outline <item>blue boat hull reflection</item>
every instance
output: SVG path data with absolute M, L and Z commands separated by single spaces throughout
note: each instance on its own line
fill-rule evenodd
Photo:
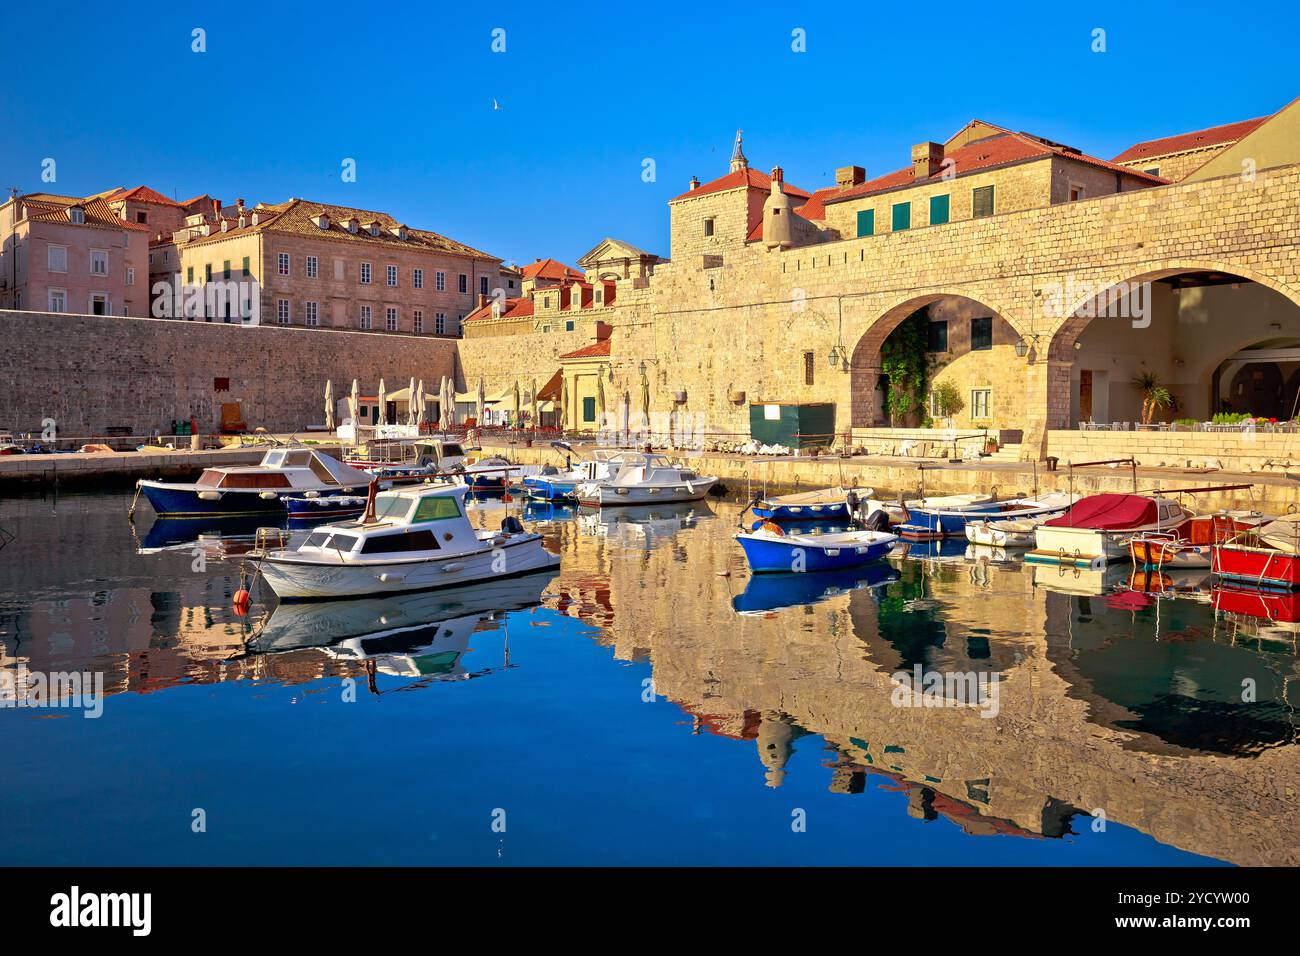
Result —
M 899 572 L 886 562 L 877 563 L 844 570 L 799 573 L 772 573 L 753 575 L 742 593 L 732 599 L 733 610 L 743 614 L 763 613 L 784 608 L 814 604 L 847 592 L 863 588 L 873 589 L 885 586 L 899 579 Z

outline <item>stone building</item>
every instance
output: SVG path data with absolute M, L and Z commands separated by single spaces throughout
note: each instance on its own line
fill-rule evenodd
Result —
M 216 208 L 215 215 L 197 211 L 174 238 L 179 257 L 179 285 L 199 292 L 173 311 L 188 319 L 404 333 L 450 337 L 460 336 L 463 321 L 481 299 L 500 287 L 502 260 L 434 232 L 410 227 L 389 214 L 294 198 L 280 204 Z M 217 281 L 234 284 L 223 297 L 207 294 Z
M 1143 400 L 1132 379 L 1153 374 L 1177 404 L 1162 415 L 1203 420 L 1224 409 L 1281 417 L 1293 413 L 1300 377 L 1300 107 L 1294 102 L 1264 120 L 1152 142 L 1109 161 L 1048 138 L 974 120 L 946 139 L 916 144 L 896 171 L 872 177 L 856 164 L 839 167 L 834 184 L 811 191 L 751 168 L 738 140 L 727 172 L 669 200 L 670 258 L 637 275 L 613 276 L 613 300 L 599 316 L 610 331 L 606 393 L 638 392 L 640 363 L 649 366 L 652 413 L 690 415 L 704 435 L 747 437 L 751 404 L 833 402 L 840 441 L 863 446 L 935 415 L 931 389 L 947 381 L 960 400 L 950 422 L 957 430 L 990 432 L 1024 457 L 1036 457 L 1086 423 L 1137 423 Z M 599 341 L 597 327 L 575 324 L 566 341 L 535 305 L 530 320 L 461 342 L 461 360 L 469 378 L 551 377 L 562 355 Z M 890 354 L 924 368 L 925 389 L 909 418 L 890 410 Z M 1191 169 L 1164 161 L 1200 142 L 1201 164 Z M 903 324 L 920 341 L 899 353 L 886 343 Z
M 120 218 L 112 203 L 102 195 L 83 198 L 41 193 L 13 196 L 0 207 L 0 308 L 95 315 L 143 316 L 148 314 L 149 297 L 147 257 L 149 226 Z

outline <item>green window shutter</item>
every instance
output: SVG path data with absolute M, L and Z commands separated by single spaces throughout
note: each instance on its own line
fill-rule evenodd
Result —
M 930 225 L 949 223 L 949 195 L 931 196 L 930 203 Z
M 583 398 L 583 422 L 594 422 L 596 419 L 595 402 L 595 398 L 589 397 Z
M 892 207 L 892 229 L 895 231 L 910 229 L 910 202 L 895 203 Z
M 857 217 L 857 237 L 870 236 L 874 234 L 874 209 L 858 210 Z

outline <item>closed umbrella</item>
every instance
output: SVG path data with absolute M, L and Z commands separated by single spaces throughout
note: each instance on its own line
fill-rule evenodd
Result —
M 631 405 L 630 392 L 625 388 L 620 405 L 620 409 L 621 429 L 626 440 L 630 427 L 630 411 Z
M 408 407 L 407 424 L 413 426 L 416 422 L 416 398 L 415 393 L 416 381 L 414 377 L 410 377 L 407 393 L 407 403 Z
M 647 431 L 649 430 L 650 414 L 650 387 L 648 378 L 643 366 L 641 373 L 641 407 L 644 418 Z
M 325 426 L 327 432 L 333 432 L 335 428 L 334 401 L 333 399 L 332 380 L 327 379 L 325 390 Z
M 378 411 L 377 425 L 383 426 L 388 424 L 386 416 L 386 388 L 384 379 L 381 377 L 379 383 L 377 399 Z
M 349 400 L 349 411 L 354 430 L 359 426 L 359 387 L 357 379 L 354 378 L 351 389 Z
M 416 395 L 414 396 L 415 408 L 415 412 L 413 424 L 418 427 L 423 423 L 425 416 L 426 406 L 424 384 L 423 379 L 420 379 L 416 388 Z
M 568 417 L 569 395 L 568 381 L 566 377 L 562 382 L 562 386 L 560 408 L 560 415 L 559 419 L 561 431 L 568 427 Z
M 598 369 L 597 376 L 597 390 L 596 413 L 597 427 L 600 428 L 604 426 L 605 410 L 605 400 L 604 377 L 602 372 Z
M 485 387 L 483 378 L 480 376 L 477 393 L 477 423 L 479 428 L 483 427 L 484 423 L 485 409 Z
M 442 427 L 444 431 L 450 430 L 455 425 L 455 399 L 454 382 L 445 375 L 442 380 L 441 413 Z
M 534 429 L 538 428 L 539 420 L 538 401 L 536 379 L 532 379 L 530 383 L 531 409 L 531 422 Z
M 519 426 L 521 415 L 521 394 L 519 382 L 516 380 L 513 388 L 514 422 L 515 427 Z

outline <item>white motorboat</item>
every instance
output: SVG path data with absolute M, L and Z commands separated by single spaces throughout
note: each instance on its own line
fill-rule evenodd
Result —
M 875 512 L 884 512 L 888 518 L 891 525 L 903 523 L 908 520 L 907 516 L 911 509 L 922 509 L 952 511 L 979 511 L 989 506 L 993 501 L 993 494 L 969 493 L 941 496 L 935 496 L 908 500 L 904 503 L 897 500 L 869 499 L 862 502 L 858 509 L 859 520 L 864 522 L 871 521 Z
M 614 476 L 609 479 L 580 482 L 574 490 L 574 495 L 581 505 L 599 507 L 674 503 L 700 500 L 705 497 L 717 481 L 716 476 L 702 476 L 691 470 L 675 464 L 663 455 L 637 452 L 624 452 L 607 459 Z
M 965 526 L 965 537 L 973 545 L 1001 548 L 1027 548 L 1033 546 L 1035 533 L 1038 526 L 1051 518 L 1055 514 L 1045 514 L 1040 516 L 1020 519 L 995 521 L 984 519 L 975 519 L 967 522 Z
M 560 559 L 543 548 L 541 535 L 525 531 L 516 518 L 506 517 L 500 530 L 476 531 L 466 516 L 464 502 L 468 485 L 436 482 L 373 495 L 373 504 L 360 520 L 320 526 L 295 547 L 251 553 L 268 585 L 284 600 L 312 600 L 379 595 L 454 587 L 494 579 L 515 577 L 558 566 Z
M 1075 503 L 1064 515 L 1045 521 L 1036 528 L 1034 549 L 1025 556 L 1030 563 L 1062 564 L 1068 567 L 1104 567 L 1108 562 L 1129 559 L 1129 541 L 1136 534 L 1174 529 L 1192 515 L 1176 501 L 1168 498 L 1133 494 L 1100 494 L 1086 497 Z

